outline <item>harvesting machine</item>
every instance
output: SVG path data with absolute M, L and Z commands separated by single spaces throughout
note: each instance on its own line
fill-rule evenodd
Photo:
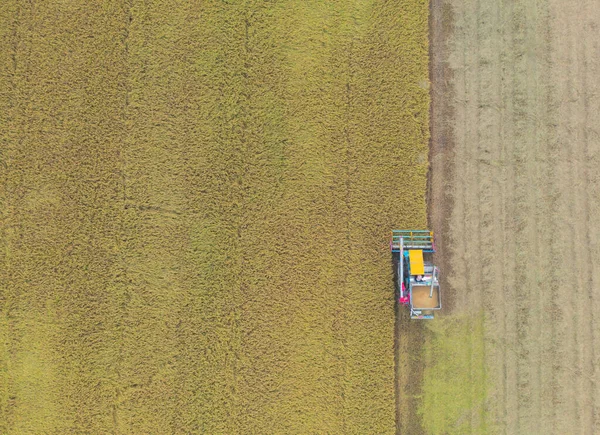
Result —
M 439 282 L 439 271 L 432 261 L 435 245 L 432 231 L 426 230 L 392 230 L 391 249 L 393 255 L 398 254 L 397 263 L 398 303 L 409 307 L 411 319 L 434 319 L 434 311 L 441 309 L 441 298 Z

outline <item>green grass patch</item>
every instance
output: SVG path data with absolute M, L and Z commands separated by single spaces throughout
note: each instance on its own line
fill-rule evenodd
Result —
M 489 433 L 485 415 L 485 403 L 488 391 L 484 360 L 483 321 L 483 314 L 475 316 L 440 317 L 427 325 L 430 336 L 425 344 L 424 377 L 421 406 L 419 410 L 423 421 L 423 426 L 427 433 L 433 435 L 461 435 L 467 433 Z

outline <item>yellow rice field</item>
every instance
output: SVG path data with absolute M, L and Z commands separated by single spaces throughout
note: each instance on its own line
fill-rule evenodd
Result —
M 428 124 L 427 1 L 419 0 L 377 1 L 160 1 L 114 0 L 26 2 L 7 0 L 0 2 L 0 244 L 0 432 L 15 434 L 190 434 L 395 434 L 394 353 L 394 297 L 388 238 L 391 228 L 425 227 Z

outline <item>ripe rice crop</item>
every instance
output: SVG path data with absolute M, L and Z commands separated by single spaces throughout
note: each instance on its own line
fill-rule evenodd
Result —
M 117 0 L 23 2 L 7 0 L 0 5 L 1 263 L 0 433 L 203 433 L 210 434 L 395 433 L 393 282 L 388 240 L 391 227 L 424 227 L 428 129 L 427 2 L 421 0 L 341 2 L 301 1 L 144 2 Z

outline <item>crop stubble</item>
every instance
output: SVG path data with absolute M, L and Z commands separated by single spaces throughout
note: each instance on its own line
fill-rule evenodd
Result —
M 453 28 L 434 45 L 442 71 L 433 82 L 434 91 L 442 81 L 449 84 L 442 95 L 434 93 L 433 107 L 449 105 L 445 113 L 452 113 L 453 127 L 444 131 L 447 120 L 433 116 L 432 192 L 431 217 L 435 227 L 448 227 L 441 251 L 450 274 L 447 284 L 455 299 L 452 315 L 445 319 L 451 326 L 453 317 L 467 315 L 484 323 L 470 335 L 470 343 L 459 358 L 467 362 L 472 381 L 459 392 L 471 398 L 462 411 L 432 417 L 431 433 L 480 433 L 483 426 L 487 432 L 510 433 L 598 433 L 598 388 L 595 374 L 598 361 L 597 325 L 594 313 L 598 303 L 598 152 L 598 62 L 596 53 L 600 40 L 597 30 L 600 12 L 595 2 L 528 1 L 524 2 L 444 1 L 433 14 L 446 10 L 455 22 Z M 423 399 L 427 409 L 436 409 L 435 391 L 426 390 Z M 474 384 L 483 378 L 488 386 L 483 396 Z M 453 180 L 450 187 L 443 185 L 444 173 Z M 433 372 L 425 371 L 425 386 Z
M 427 2 L 410 0 L 398 2 L 247 2 L 228 4 L 185 2 L 154 3 L 129 1 L 2 3 L 2 208 L 2 432 L 32 433 L 394 433 L 393 311 L 392 276 L 387 238 L 390 227 L 424 227 L 427 123 Z

